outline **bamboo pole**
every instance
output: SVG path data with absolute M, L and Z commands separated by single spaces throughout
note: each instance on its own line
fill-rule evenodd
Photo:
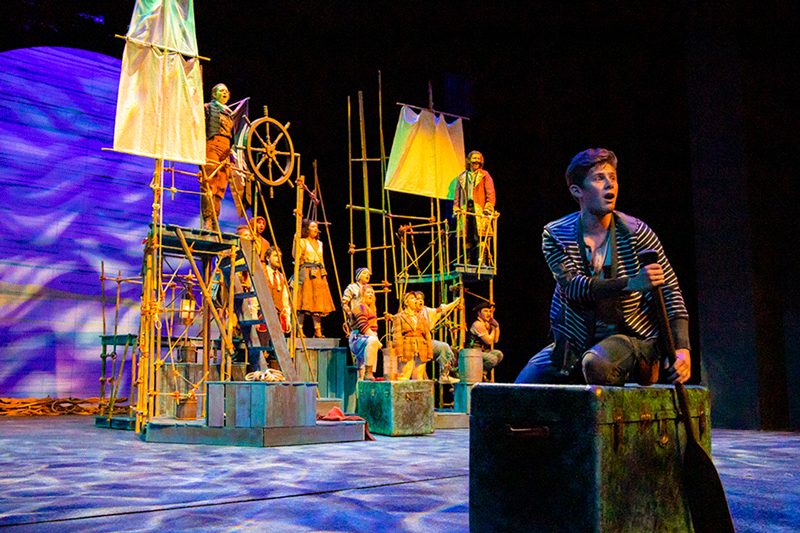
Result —
M 235 261 L 238 249 L 235 245 L 231 247 L 231 268 L 228 289 L 227 328 L 226 335 L 226 339 L 232 346 L 233 324 L 234 290 L 234 285 L 236 273 L 235 268 Z M 227 381 L 231 380 L 232 361 L 235 352 L 231 351 L 227 361 L 227 366 L 226 377 L 228 378 L 222 381 Z M 249 359 L 245 361 L 249 363 Z
M 382 82 L 381 71 L 378 71 L 378 103 L 380 151 L 381 171 L 381 209 L 385 214 L 387 211 L 387 196 L 384 187 L 386 176 L 386 159 L 384 138 L 382 108 Z M 387 217 L 381 216 L 383 251 L 383 281 L 388 280 L 388 263 L 387 240 Z M 384 313 L 388 315 L 389 309 L 388 307 L 389 303 L 388 293 L 384 298 Z M 387 323 L 387 335 L 389 329 Z
M 371 233 L 371 220 L 369 210 L 369 194 L 368 171 L 367 160 L 362 160 L 363 187 L 365 215 L 366 235 L 367 246 L 371 249 L 367 253 L 367 266 L 372 272 L 372 253 L 371 248 L 372 244 Z M 359 103 L 360 134 L 361 142 L 361 149 L 362 159 L 366 159 L 367 155 L 366 150 L 366 140 L 363 95 L 363 91 L 358 91 Z
M 354 212 L 353 199 L 353 171 L 352 167 L 353 163 L 352 152 L 351 102 L 349 94 L 347 100 L 348 135 L 348 153 L 349 163 L 348 167 L 349 175 L 349 201 L 348 205 L 350 229 L 350 239 L 349 243 L 351 248 L 355 246 L 354 239 L 353 212 Z M 351 275 L 350 280 L 351 284 L 354 280 L 354 254 L 350 252 L 350 271 Z
M 295 259 L 294 263 L 292 301 L 292 305 L 295 312 L 295 323 L 293 324 L 292 331 L 290 353 L 294 359 L 296 351 L 296 339 L 299 320 L 297 316 L 299 313 L 298 307 L 300 258 L 301 253 L 300 250 L 302 222 L 305 177 L 301 174 L 296 182 L 295 232 L 292 254 Z

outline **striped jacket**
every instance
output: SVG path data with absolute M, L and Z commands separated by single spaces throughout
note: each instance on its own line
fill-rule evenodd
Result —
M 556 342 L 551 361 L 566 375 L 572 372 L 581 359 L 583 353 L 593 345 L 598 310 L 604 309 L 604 316 L 614 316 L 619 333 L 643 339 L 655 338 L 659 330 L 654 298 L 648 293 L 626 291 L 627 278 L 635 276 L 641 269 L 637 254 L 649 248 L 658 252 L 658 261 L 665 273 L 664 297 L 677 349 L 688 348 L 688 315 L 676 276 L 655 233 L 643 222 L 633 217 L 614 211 L 608 252 L 611 256 L 611 263 L 603 277 L 591 276 L 580 223 L 580 211 L 545 225 L 542 245 L 544 256 L 557 283 L 550 311 L 551 331 Z

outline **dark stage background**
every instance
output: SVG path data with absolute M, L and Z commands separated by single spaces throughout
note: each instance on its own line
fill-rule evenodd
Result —
M 712 386 L 715 425 L 745 428 L 800 428 L 800 396 L 793 386 L 800 378 L 798 283 L 791 269 L 797 258 L 791 214 L 799 199 L 796 174 L 798 141 L 797 7 L 779 1 L 748 2 L 405 2 L 241 1 L 229 4 L 196 2 L 195 11 L 199 52 L 212 60 L 203 64 L 206 100 L 213 84 L 226 82 L 234 100 L 250 96 L 251 118 L 266 104 L 272 117 L 291 122 L 290 131 L 306 176 L 313 176 L 311 162 L 316 159 L 342 282 L 347 281 L 347 97 L 364 90 L 370 157 L 378 157 L 377 77 L 382 71 L 384 127 L 388 154 L 399 110 L 395 102 L 426 106 L 431 81 L 435 109 L 471 117 L 464 127 L 466 150 L 480 149 L 496 184 L 500 217 L 498 273 L 495 286 L 505 361 L 497 368 L 498 381 L 512 381 L 529 357 L 547 343 L 549 303 L 554 283 L 540 253 L 540 229 L 546 223 L 576 209 L 562 178 L 571 156 L 588 147 L 607 147 L 619 156 L 620 197 L 617 209 L 645 220 L 657 232 L 678 275 L 690 311 L 695 377 Z M 74 47 L 121 58 L 124 42 L 112 35 L 126 33 L 133 1 L 4 0 L 1 8 L 1 51 L 36 46 Z M 294 192 L 283 187 L 269 207 L 282 233 L 277 243 L 287 250 Z M 339 331 L 338 315 L 324 323 L 327 332 Z

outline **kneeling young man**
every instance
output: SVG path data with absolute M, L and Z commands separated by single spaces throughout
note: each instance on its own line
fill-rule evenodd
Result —
M 545 225 L 543 236 L 543 254 L 557 283 L 550 310 L 551 330 L 555 342 L 533 357 L 517 378 L 516 383 L 585 383 L 618 386 L 632 380 L 645 386 L 658 381 L 659 368 L 663 360 L 668 382 L 687 382 L 691 371 L 688 332 L 688 316 L 677 279 L 655 233 L 642 221 L 614 210 L 618 193 L 616 155 L 606 149 L 590 149 L 575 155 L 567 169 L 566 178 L 569 190 L 580 206 L 580 211 Z M 674 367 L 669 367 L 658 340 L 659 329 L 655 301 L 649 291 L 663 285 L 664 298 L 675 342 L 677 359 Z M 658 262 L 642 267 L 636 254 L 647 249 L 658 251 Z

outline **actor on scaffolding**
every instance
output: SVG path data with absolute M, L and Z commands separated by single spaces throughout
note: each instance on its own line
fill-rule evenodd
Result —
M 307 219 L 302 220 L 301 236 L 298 246 L 299 250 L 293 250 L 293 255 L 299 264 L 298 294 L 299 293 L 297 312 L 298 330 L 302 330 L 305 314 L 311 315 L 314 326 L 314 337 L 322 338 L 321 318 L 327 315 L 335 309 L 327 279 L 327 272 L 324 266 L 322 241 L 318 239 L 319 231 L 317 223 Z
M 473 151 L 468 154 L 466 162 L 466 170 L 457 177 L 454 201 L 454 214 L 457 218 L 457 237 L 462 244 L 465 262 L 477 262 L 483 259 L 478 256 L 478 248 L 481 240 L 492 234 L 492 217 L 496 203 L 496 198 L 493 180 L 489 173 L 484 169 L 484 157 L 479 151 Z M 484 249 L 484 256 L 489 251 Z
M 357 270 L 355 275 L 356 281 L 348 285 L 344 291 L 341 298 L 342 306 L 344 312 L 347 320 L 348 329 L 353 329 L 352 320 L 352 307 L 361 297 L 364 288 L 368 286 L 371 276 L 371 272 L 369 268 L 364 267 Z
M 583 383 L 618 386 L 631 380 L 647 386 L 659 380 L 659 368 L 664 361 L 663 381 L 685 383 L 691 372 L 688 332 L 688 316 L 677 279 L 656 235 L 644 222 L 615 210 L 618 193 L 617 158 L 613 152 L 603 149 L 590 149 L 575 155 L 565 173 L 569 191 L 580 207 L 579 211 L 546 225 L 543 234 L 543 253 L 556 282 L 550 313 L 553 343 L 531 358 L 517 379 L 517 383 Z M 672 368 L 658 344 L 659 327 L 655 300 L 647 293 L 661 285 L 676 348 L 677 360 Z M 659 255 L 656 263 L 642 267 L 637 254 L 650 248 Z
M 460 297 L 456 300 L 448 304 L 443 304 L 436 308 L 426 307 L 424 293 L 420 291 L 415 291 L 418 300 L 418 304 L 422 318 L 428 322 L 428 326 L 431 332 L 431 341 L 433 357 L 439 365 L 439 382 L 447 384 L 452 384 L 460 382 L 459 378 L 453 375 L 457 373 L 457 362 L 451 346 L 447 343 L 433 338 L 433 331 L 442 319 L 448 315 L 461 301 Z M 452 366 L 455 361 L 456 367 Z
M 399 371 L 398 380 L 404 380 L 413 379 L 417 380 L 426 379 L 426 365 L 433 357 L 433 351 L 430 336 L 430 326 L 426 315 L 421 313 L 421 304 L 415 292 L 407 292 L 402 298 L 402 310 L 394 315 L 392 322 L 392 350 L 398 361 Z
M 352 324 L 348 340 L 349 345 L 354 357 L 358 372 L 358 380 L 373 380 L 377 364 L 378 352 L 383 346 L 378 337 L 378 324 L 374 289 L 368 285 L 362 288 L 360 298 L 351 304 Z
M 206 165 L 201 168 L 200 182 L 201 186 L 201 214 L 203 229 L 216 232 L 215 221 L 218 221 L 221 209 L 221 202 L 227 189 L 229 168 L 228 161 L 230 157 L 234 124 L 230 108 L 226 105 L 230 97 L 229 89 L 223 84 L 218 84 L 212 88 L 212 101 L 205 105 L 206 143 Z
M 483 361 L 484 379 L 487 372 L 497 366 L 503 359 L 503 352 L 494 348 L 494 344 L 499 341 L 500 331 L 499 324 L 494 318 L 494 305 L 488 302 L 482 302 L 472 309 L 475 317 L 467 334 L 466 348 L 476 348 L 482 350 L 483 354 Z
M 260 216 L 257 216 L 250 219 L 251 233 L 255 251 L 259 258 L 264 269 L 266 269 L 268 264 L 268 256 L 267 252 L 270 247 L 269 241 L 262 236 L 266 228 L 266 221 L 264 217 Z

